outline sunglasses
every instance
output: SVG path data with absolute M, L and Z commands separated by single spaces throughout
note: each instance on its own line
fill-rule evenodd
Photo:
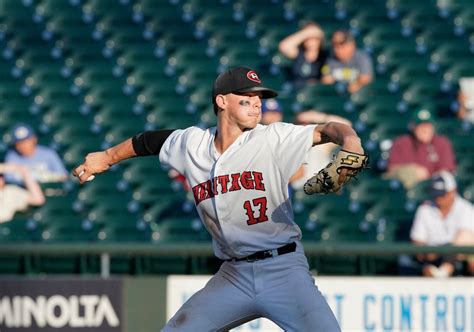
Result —
M 345 45 L 347 42 L 347 40 L 342 40 L 344 41 L 340 41 L 338 42 L 334 41 L 331 43 L 333 47 L 337 47 Z

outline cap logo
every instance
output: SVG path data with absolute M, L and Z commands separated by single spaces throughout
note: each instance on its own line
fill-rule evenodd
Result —
M 249 71 L 247 74 L 247 77 L 248 79 L 257 83 L 261 83 L 261 82 L 257 74 L 253 71 Z
M 29 134 L 29 130 L 27 128 L 23 127 L 20 127 L 16 129 L 15 133 L 14 133 L 17 139 L 22 139 L 26 138 Z

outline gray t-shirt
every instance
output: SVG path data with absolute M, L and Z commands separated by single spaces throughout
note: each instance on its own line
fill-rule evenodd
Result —
M 324 75 L 330 74 L 338 82 L 342 82 L 349 83 L 357 79 L 359 75 L 364 74 L 373 75 L 373 67 L 371 58 L 362 50 L 356 50 L 356 51 L 352 59 L 346 63 L 344 63 L 332 56 L 328 60 L 326 67 L 322 70 Z

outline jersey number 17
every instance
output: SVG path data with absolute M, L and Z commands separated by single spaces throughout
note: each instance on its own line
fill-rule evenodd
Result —
M 263 222 L 268 221 L 268 218 L 266 214 L 267 206 L 267 197 L 259 197 L 261 198 L 256 198 L 250 201 L 250 200 L 245 201 L 243 206 L 246 211 L 248 217 L 247 224 L 252 225 Z M 253 207 L 257 208 L 254 214 Z

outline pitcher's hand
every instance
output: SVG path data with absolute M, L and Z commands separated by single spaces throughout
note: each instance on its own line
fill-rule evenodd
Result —
M 84 162 L 73 170 L 73 176 L 77 177 L 82 185 L 84 183 L 87 181 L 91 181 L 95 178 L 95 174 L 101 173 L 109 169 L 112 163 L 110 157 L 106 151 L 99 152 L 89 153 L 85 158 Z

